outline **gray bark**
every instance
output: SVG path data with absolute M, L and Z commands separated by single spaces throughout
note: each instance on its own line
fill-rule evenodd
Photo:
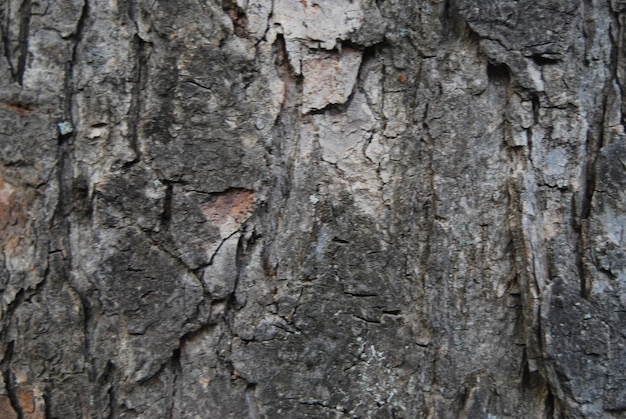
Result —
M 624 418 L 626 407 L 626 147 L 624 112 L 626 2 L 622 0 L 416 0 L 110 0 L 1 0 L 0 5 L 0 291 L 0 416 L 4 418 L 336 418 L 448 418 Z

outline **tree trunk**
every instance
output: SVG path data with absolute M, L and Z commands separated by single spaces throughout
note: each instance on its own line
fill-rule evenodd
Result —
M 482 418 L 625 417 L 626 400 L 626 143 L 622 84 L 626 82 L 626 1 L 622 0 L 201 0 L 2 0 L 0 7 L 0 239 L 1 338 L 0 417 L 7 418 Z

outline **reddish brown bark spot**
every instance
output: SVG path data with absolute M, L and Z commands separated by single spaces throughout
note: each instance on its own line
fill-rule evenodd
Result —
M 18 391 L 18 402 L 23 413 L 23 417 L 26 419 L 45 419 L 45 402 L 39 389 L 30 387 L 32 388 Z
M 212 223 L 217 226 L 222 225 L 230 221 L 234 221 L 238 224 L 243 224 L 253 213 L 255 205 L 255 192 L 243 189 L 231 189 L 216 196 L 206 205 L 202 209 L 204 216 Z
M 19 403 L 24 413 L 33 413 L 35 410 L 35 400 L 33 392 L 28 390 L 26 391 L 20 391 L 18 394 Z

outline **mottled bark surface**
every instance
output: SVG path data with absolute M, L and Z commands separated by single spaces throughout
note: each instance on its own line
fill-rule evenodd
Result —
M 626 145 L 622 86 L 626 81 L 626 3 L 622 0 L 199 0 L 1 0 L 0 5 L 0 274 L 1 302 L 0 418 L 368 418 L 483 418 L 624 417 L 626 410 Z

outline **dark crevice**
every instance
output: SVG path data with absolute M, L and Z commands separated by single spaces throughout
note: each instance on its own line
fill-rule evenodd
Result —
M 311 109 L 305 113 L 309 115 L 318 115 L 322 114 L 337 115 L 341 115 L 346 113 L 355 92 L 352 92 L 346 101 L 342 103 L 330 103 L 326 105 L 322 108 Z
M 110 385 L 108 390 L 107 393 L 109 401 L 108 406 L 109 410 L 107 419 L 114 419 L 119 416 L 116 407 L 117 402 L 116 401 L 116 396 L 115 387 L 112 385 Z
M 531 164 L 533 164 L 533 142 L 534 126 L 539 125 L 540 115 L 540 110 L 541 106 L 539 97 L 533 93 L 530 98 L 532 107 L 533 117 L 533 123 L 528 129 L 527 140 L 528 154 L 528 158 Z
M 531 97 L 531 101 L 533 113 L 533 122 L 536 126 L 539 122 L 539 112 L 541 107 L 540 104 L 540 100 L 538 96 L 534 94 Z
M 475 32 L 467 23 L 461 14 L 458 6 L 454 0 L 444 0 L 440 8 L 439 21 L 441 22 L 443 39 L 447 42 L 451 42 L 457 40 L 468 39 L 471 43 L 475 43 L 477 39 L 481 39 L 479 35 L 478 37 L 470 35 Z
M 349 292 L 344 290 L 343 293 L 352 297 L 374 297 L 379 296 L 379 294 L 365 291 L 363 292 Z
M 529 250 L 524 228 L 521 194 L 524 189 L 523 179 L 517 178 L 511 178 L 508 187 L 509 204 L 508 215 L 509 232 L 513 244 L 512 254 L 515 272 L 519 275 L 519 283 L 521 291 L 522 316 L 525 333 L 527 359 L 537 359 L 541 357 L 543 345 L 541 325 L 541 308 L 534 296 L 540 294 L 539 285 L 533 267 L 533 259 L 532 254 Z
M 87 299 L 80 296 L 83 314 L 84 354 L 83 354 L 87 368 L 87 374 L 91 382 L 95 382 L 97 378 L 97 371 L 91 355 L 91 348 L 92 344 L 91 339 L 91 331 L 95 329 L 95 321 L 90 303 Z
M 543 418 L 554 418 L 555 416 L 555 399 L 550 389 L 548 389 L 548 392 L 545 401 Z
M 487 75 L 489 79 L 492 83 L 498 82 L 508 84 L 511 77 L 509 68 L 506 64 L 502 63 L 497 63 L 489 62 L 487 65 Z
M 235 259 L 236 271 L 235 280 L 233 286 L 233 291 L 229 297 L 227 303 L 227 308 L 237 310 L 243 307 L 243 305 L 240 305 L 237 301 L 236 295 L 240 283 L 241 277 L 242 268 L 246 265 L 246 260 L 245 241 L 243 233 L 238 240 Z
M 200 267 L 200 269 L 204 269 L 206 266 L 210 266 L 213 265 L 215 257 L 219 254 L 220 251 L 227 241 L 231 239 L 234 236 L 241 233 L 241 230 L 237 230 L 221 240 L 220 243 L 211 256 L 209 260 L 205 265 Z
M 131 161 L 124 164 L 125 168 L 133 165 L 141 160 L 141 154 L 139 144 L 139 128 L 141 120 L 142 103 L 141 99 L 142 93 L 145 87 L 147 79 L 148 57 L 148 43 L 142 39 L 136 33 L 133 39 L 133 48 L 135 52 L 136 59 L 134 81 L 131 94 L 131 101 L 128 113 L 129 138 L 130 148 L 134 151 L 135 158 Z
M 137 2 L 137 0 L 129 0 L 127 6 L 128 8 L 127 13 L 128 11 L 128 16 L 134 25 L 137 32 L 139 31 L 139 26 L 138 22 L 139 14 Z
M 589 220 L 591 213 L 592 204 L 596 183 L 596 163 L 599 147 L 595 144 L 602 141 L 593 138 L 594 134 L 588 130 L 587 138 L 588 161 L 584 167 L 586 180 L 584 194 L 581 205 L 580 212 L 579 221 L 575 227 L 579 233 L 579 237 L 577 245 L 576 260 L 580 281 L 580 292 L 582 298 L 588 299 L 591 291 L 591 279 L 586 254 L 589 248 L 589 239 L 588 235 L 589 227 Z
M 286 45 L 286 41 L 283 35 L 279 33 L 273 45 L 273 53 L 275 65 L 280 78 L 285 82 L 285 96 L 283 102 L 283 110 L 295 107 L 296 103 L 294 102 L 301 102 L 303 83 L 303 79 L 302 75 L 299 75 L 291 65 Z
M 70 62 L 67 64 L 64 89 L 65 94 L 64 107 L 64 118 L 71 123 L 72 128 L 76 125 L 72 115 L 73 113 L 73 98 L 77 90 L 76 83 L 75 68 L 78 55 L 78 47 L 83 38 L 89 13 L 89 5 L 87 0 L 85 0 L 77 23 L 76 30 L 71 37 L 73 44 Z M 72 129 L 69 135 L 61 136 L 59 137 L 66 142 L 72 139 L 75 135 L 75 131 Z
M 530 388 L 531 386 L 530 370 L 529 370 L 527 354 L 526 348 L 524 347 L 522 354 L 521 378 L 521 384 L 523 388 Z
M 160 221 L 161 230 L 168 231 L 172 216 L 173 183 L 166 181 L 161 181 L 166 185 L 166 189 L 163 204 L 163 208 Z
M 107 393 L 108 399 L 108 412 L 107 419 L 113 419 L 119 417 L 119 413 L 117 411 L 117 401 L 116 390 L 114 384 L 115 378 L 114 371 L 114 367 L 111 361 L 108 361 L 102 375 L 98 380 L 101 385 L 108 385 Z
M 10 364 L 13 356 L 14 348 L 14 342 L 11 341 L 6 344 L 6 348 L 4 357 L 0 363 L 0 369 L 2 370 L 5 386 L 9 400 L 14 411 L 16 412 L 18 419 L 24 419 L 24 413 L 20 404 L 18 395 L 10 368 Z
M 439 18 L 440 22 L 442 26 L 442 33 L 444 34 L 444 38 L 447 38 L 451 29 L 451 0 L 444 0 L 443 4 L 440 6 L 441 10 Z
M 176 401 L 178 386 L 179 377 L 182 373 L 182 367 L 180 359 L 181 355 L 180 347 L 173 351 L 170 363 L 172 377 L 167 391 L 166 400 L 167 409 L 168 409 L 166 417 L 172 419 L 177 417 L 175 408 L 176 406 Z
M 394 309 L 390 310 L 382 310 L 383 314 L 385 314 L 393 316 L 399 316 L 402 314 L 400 309 Z
M 538 54 L 536 54 L 531 56 L 533 62 L 539 66 L 542 66 L 551 65 L 557 64 L 561 61 L 557 58 L 553 58 Z
M 52 405 L 51 390 L 49 386 L 46 386 L 46 387 L 42 395 L 42 397 L 44 402 L 44 406 L 45 418 L 53 418 L 52 411 Z
M 612 44 L 610 70 L 613 77 L 607 79 L 603 91 L 601 108 L 597 117 L 592 120 L 591 126 L 587 133 L 585 148 L 586 152 L 586 160 L 583 167 L 585 180 L 584 189 L 584 195 L 582 199 L 578 223 L 579 237 L 577 245 L 576 260 L 579 272 L 581 297 L 586 299 L 590 297 L 592 285 L 591 275 L 589 268 L 590 261 L 587 255 L 589 250 L 589 224 L 592 211 L 593 199 L 596 187 L 597 163 L 600 152 L 606 141 L 604 124 L 609 107 L 609 101 L 612 82 L 617 80 L 619 53 L 613 40 Z
M 235 35 L 241 38 L 248 38 L 247 23 L 247 17 L 245 11 L 238 5 L 236 0 L 222 0 L 222 8 L 229 16 L 233 23 Z
M 204 90 L 206 90 L 211 91 L 211 87 L 203 85 L 195 80 L 187 80 L 183 82 L 186 83 L 188 83 Z
M 12 374 L 8 371 L 3 371 L 4 380 L 6 389 L 11 406 L 17 415 L 17 419 L 24 419 L 24 414 L 20 404 L 19 403 L 19 399 L 11 376 Z
M 22 303 L 27 298 L 25 289 L 21 288 L 17 293 L 12 301 L 8 303 L 6 309 L 3 314 L 2 319 L 12 319 L 16 310 Z M 5 342 L 7 339 L 7 329 L 9 326 L 9 322 L 4 321 L 0 323 L 1 330 L 0 337 L 0 342 Z M 47 272 L 48 268 L 46 268 L 46 273 L 43 278 L 47 277 Z M 6 265 L 2 268 L 7 271 Z M 2 262 L 6 264 L 6 260 Z
M 352 316 L 357 319 L 365 322 L 369 324 L 381 324 L 381 320 L 380 318 L 376 319 L 371 318 L 366 316 L 354 313 L 353 312 Z
M 10 41 L 9 34 L 10 27 L 11 23 L 10 19 L 10 2 L 5 2 L 5 6 L 8 10 L 6 10 L 6 25 L 3 25 L 0 21 L 0 35 L 2 38 L 3 47 L 4 51 L 3 52 L 8 64 L 10 73 L 13 81 L 17 83 L 17 74 L 13 60 Z M 0 19 L 5 16 L 0 15 Z
M 436 247 L 432 245 L 435 234 L 437 215 L 437 200 L 435 180 L 436 176 L 434 138 L 431 136 L 427 122 L 428 104 L 427 104 L 424 111 L 423 128 L 426 132 L 422 140 L 425 144 L 426 148 L 427 164 L 427 177 L 424 181 L 428 183 L 428 188 L 429 194 L 424 200 L 421 207 L 421 215 L 425 228 L 425 237 L 423 251 L 419 258 L 421 266 L 421 285 L 423 288 L 423 292 L 427 292 L 426 287 L 429 272 L 428 265 L 431 261 L 431 254 Z
M 357 73 L 357 83 L 355 83 L 355 89 L 359 88 L 362 84 L 367 74 L 365 72 L 365 67 L 370 63 L 377 59 L 379 49 L 382 48 L 382 43 L 373 45 L 367 47 L 362 50 L 361 64 Z M 358 50 L 358 47 L 353 48 Z
M 71 146 L 76 135 L 74 118 L 73 117 L 73 98 L 76 91 L 75 74 L 75 62 L 76 64 L 78 46 L 83 35 L 89 10 L 88 2 L 85 0 L 77 26 L 76 32 L 72 36 L 74 43 L 70 61 L 67 65 L 64 83 L 64 116 L 65 120 L 59 123 L 59 127 L 57 157 L 57 171 L 56 175 L 59 189 L 59 194 L 57 206 L 53 223 L 58 230 L 57 241 L 57 248 L 62 249 L 66 249 L 62 244 L 69 235 L 70 226 L 67 218 L 73 206 L 73 197 L 72 191 L 74 187 L 73 177 L 70 160 L 72 151 Z M 69 130 L 64 131 L 60 129 L 61 124 L 69 124 Z
M 23 85 L 23 79 L 27 63 L 29 39 L 29 33 L 31 16 L 32 4 L 31 0 L 23 0 L 23 1 L 19 9 L 20 20 L 18 42 L 19 42 L 19 54 L 17 62 L 17 67 L 15 71 L 15 80 L 21 85 Z
M 71 37 L 74 42 L 71 58 L 70 67 L 70 81 L 72 82 L 71 89 L 72 90 L 66 91 L 68 95 L 69 104 L 71 105 L 71 99 L 76 90 L 74 73 L 78 52 L 78 47 L 82 40 L 83 39 L 90 8 L 88 0 L 84 0 L 79 19 L 77 23 L 76 30 L 72 37 Z M 71 106 L 66 114 L 71 115 Z

